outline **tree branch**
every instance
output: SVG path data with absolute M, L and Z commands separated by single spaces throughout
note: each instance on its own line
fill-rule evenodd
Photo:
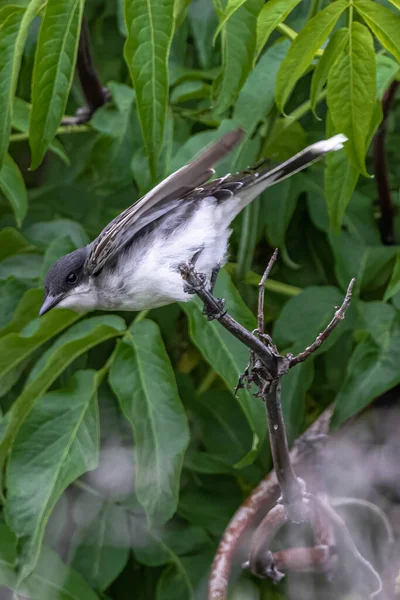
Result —
M 79 125 L 87 123 L 92 117 L 96 110 L 102 106 L 111 99 L 108 89 L 102 86 L 95 68 L 90 46 L 90 39 L 88 23 L 85 17 L 83 18 L 80 35 L 77 58 L 77 71 L 81 86 L 87 105 L 78 109 L 75 116 L 71 117 L 65 117 L 62 121 L 62 125 Z
M 399 83 L 396 79 L 391 84 L 385 93 L 382 101 L 383 119 L 375 136 L 373 144 L 373 153 L 374 171 L 377 189 L 381 215 L 380 224 L 381 239 L 383 244 L 392 246 L 395 242 L 394 237 L 394 210 L 392 202 L 387 164 L 385 147 L 387 128 L 387 121 L 390 111 Z

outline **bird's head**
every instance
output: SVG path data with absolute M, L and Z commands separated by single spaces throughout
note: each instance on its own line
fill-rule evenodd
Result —
M 90 249 L 86 247 L 74 251 L 64 256 L 51 266 L 45 278 L 44 285 L 45 298 L 39 314 L 41 316 L 50 310 L 55 307 L 64 308 L 70 308 L 79 312 L 85 311 L 94 307 L 94 303 L 93 292 L 90 287 L 89 278 L 84 270 L 84 265 Z

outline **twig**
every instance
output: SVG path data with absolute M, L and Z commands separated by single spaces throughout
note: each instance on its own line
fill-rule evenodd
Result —
M 77 60 L 77 69 L 78 75 L 87 106 L 78 109 L 75 116 L 71 117 L 65 117 L 62 121 L 62 125 L 81 125 L 87 123 L 91 118 L 96 110 L 109 101 L 111 97 L 108 89 L 102 86 L 94 65 L 93 59 L 90 47 L 90 38 L 88 24 L 84 16 L 82 23 L 79 42 Z
M 209 584 L 208 600 L 226 600 L 229 580 L 233 559 L 241 544 L 245 532 L 251 528 L 257 520 L 259 513 L 266 510 L 279 493 L 279 484 L 274 470 L 261 481 L 235 513 L 228 525 L 220 541 L 211 569 Z M 327 434 L 329 430 L 329 425 L 333 410 L 333 405 L 322 413 L 306 432 L 301 435 L 295 443 L 290 453 L 290 457 L 293 467 L 298 466 L 310 452 L 315 452 L 314 448 L 304 442 L 307 438 Z
M 265 287 L 265 283 L 277 259 L 278 253 L 278 249 L 276 248 L 261 279 L 258 285 L 259 290 L 258 301 L 258 331 L 260 334 L 264 334 L 264 303 Z
M 394 210 L 391 195 L 386 157 L 386 151 L 385 147 L 387 128 L 387 121 L 390 111 L 399 83 L 399 81 L 394 80 L 384 94 L 382 102 L 383 119 L 375 136 L 373 144 L 373 153 L 374 171 L 381 214 L 380 223 L 381 240 L 384 245 L 392 245 L 395 243 L 394 236 Z
M 355 284 L 355 280 L 353 277 L 348 287 L 345 298 L 340 308 L 336 312 L 330 323 L 323 332 L 319 334 L 314 342 L 302 352 L 295 357 L 291 357 L 289 368 L 290 368 L 304 361 L 322 345 L 333 331 L 340 321 L 344 319 L 346 311 L 350 304 L 352 293 Z

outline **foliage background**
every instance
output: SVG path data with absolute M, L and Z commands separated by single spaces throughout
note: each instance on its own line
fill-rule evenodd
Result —
M 119 212 L 225 131 L 242 124 L 248 134 L 240 148 L 218 166 L 218 173 L 237 170 L 263 156 L 281 161 L 313 142 L 340 131 L 351 139 L 345 150 L 272 189 L 234 222 L 230 262 L 220 276 L 216 293 L 226 299 L 230 313 L 249 329 L 255 328 L 256 285 L 274 246 L 280 247 L 280 259 L 267 286 L 266 321 L 281 352 L 298 352 L 314 339 L 341 301 L 350 277 L 358 278 L 355 298 L 345 321 L 315 356 L 285 377 L 282 396 L 290 438 L 294 439 L 334 399 L 336 427 L 400 381 L 400 223 L 398 218 L 400 141 L 398 100 L 387 119 L 386 148 L 394 213 L 394 244 L 382 239 L 381 215 L 373 173 L 373 152 L 367 150 L 382 118 L 381 103 L 386 88 L 399 78 L 400 31 L 397 1 L 349 0 L 267 0 L 131 0 L 0 0 L 0 364 L 1 428 L 0 459 L 4 474 L 0 545 L 0 584 L 31 598 L 115 599 L 134 598 L 185 599 L 203 596 L 212 555 L 229 518 L 271 466 L 262 404 L 245 390 L 235 400 L 231 392 L 247 361 L 247 352 L 217 324 L 205 321 L 197 302 L 135 314 L 93 314 L 82 317 L 68 310 L 53 311 L 39 319 L 44 274 L 58 257 L 89 242 Z M 113 97 L 87 124 L 71 127 L 60 122 L 86 103 L 74 71 L 82 13 L 88 22 L 96 70 Z M 272 590 L 246 578 L 234 598 L 257 598 Z M 273 593 L 285 598 L 284 584 Z

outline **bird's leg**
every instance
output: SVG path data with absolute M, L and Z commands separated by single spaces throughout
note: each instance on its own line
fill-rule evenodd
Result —
M 212 270 L 210 279 L 209 292 L 213 295 L 215 287 L 219 272 L 220 272 L 221 266 L 220 264 L 217 264 Z
M 218 319 L 226 313 L 225 306 L 225 301 L 220 298 L 214 298 L 218 304 L 220 308 L 219 312 L 216 313 L 211 310 L 209 306 L 205 305 L 204 306 L 202 313 L 204 315 L 210 320 Z M 221 268 L 221 264 L 217 264 L 212 270 L 211 274 L 209 287 L 208 290 L 211 295 L 213 295 L 217 279 Z

